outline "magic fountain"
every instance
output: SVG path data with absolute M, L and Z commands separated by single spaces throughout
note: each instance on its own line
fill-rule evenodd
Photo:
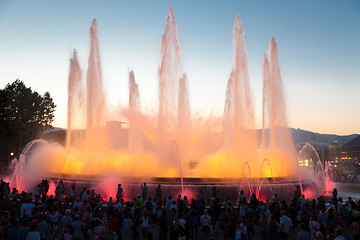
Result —
M 35 140 L 26 147 L 16 164 L 11 181 L 11 186 L 26 189 L 24 178 L 46 178 L 96 182 L 103 186 L 110 186 L 115 191 L 118 182 L 128 183 L 128 193 L 132 184 L 142 182 L 173 184 L 171 188 L 178 191 L 180 187 L 202 192 L 204 188 L 222 185 L 223 189 L 237 187 L 261 196 L 260 192 L 265 192 L 263 185 L 269 186 L 267 191 L 278 192 L 277 185 L 286 186 L 292 192 L 296 185 L 303 186 L 301 180 L 312 183 L 314 178 L 298 166 L 298 155 L 287 127 L 286 110 L 279 64 L 277 45 L 274 38 L 270 39 L 269 54 L 264 54 L 263 71 L 263 127 L 260 135 L 254 128 L 255 119 L 249 80 L 247 56 L 244 33 L 239 16 L 236 16 L 233 31 L 233 67 L 228 79 L 223 117 L 195 117 L 191 116 L 188 88 L 188 80 L 183 68 L 181 52 L 174 12 L 170 6 L 160 46 L 161 60 L 158 72 L 158 112 L 147 113 L 141 106 L 138 87 L 133 70 L 129 74 L 129 97 L 128 106 L 120 110 L 129 124 L 118 133 L 118 138 L 125 140 L 127 146 L 115 148 L 110 136 L 116 134 L 116 129 L 109 127 L 106 110 L 106 96 L 103 90 L 103 84 L 97 21 L 93 21 L 90 30 L 90 51 L 85 83 L 75 49 L 70 62 L 68 89 L 68 123 L 66 145 L 51 144 L 41 140 Z M 220 124 L 223 131 L 214 132 Z M 320 176 L 323 182 L 325 177 Z M 74 129 L 86 129 L 80 131 Z

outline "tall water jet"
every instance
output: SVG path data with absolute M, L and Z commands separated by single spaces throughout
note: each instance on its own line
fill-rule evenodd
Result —
M 233 103 L 234 108 L 233 119 L 234 145 L 239 149 L 253 149 L 257 147 L 256 144 L 255 134 L 248 131 L 249 129 L 253 129 L 254 125 L 254 114 L 249 83 L 248 68 L 247 55 L 244 34 L 239 15 L 237 15 L 234 22 L 233 35 L 233 52 L 234 58 L 233 81 L 233 90 L 234 94 Z
M 234 140 L 234 136 L 232 127 L 232 118 L 234 111 L 233 107 L 234 99 L 234 94 L 233 90 L 234 86 L 233 87 L 234 82 L 233 77 L 233 71 L 232 71 L 228 80 L 226 94 L 224 111 L 223 120 L 223 143 L 224 147 L 228 148 L 232 146 L 233 146 Z
M 280 73 L 279 61 L 278 56 L 277 45 L 273 37 L 270 41 L 270 47 L 269 51 L 270 59 L 269 70 L 270 68 L 270 82 L 269 86 L 270 94 L 269 98 L 270 108 L 269 116 L 270 126 L 270 143 L 272 147 L 278 146 L 282 146 L 286 144 L 292 143 L 289 133 L 287 129 L 287 124 L 283 91 L 282 81 Z
M 264 55 L 263 73 L 264 77 L 263 94 L 263 121 L 264 129 L 266 124 L 268 124 L 269 130 L 269 136 L 267 146 L 268 150 L 274 152 L 278 152 L 282 157 L 276 161 L 286 167 L 288 174 L 295 176 L 298 170 L 296 153 L 290 132 L 287 126 L 285 101 L 283 91 L 283 86 L 280 71 L 277 46 L 274 38 L 270 39 L 269 56 L 270 62 Z
M 191 123 L 190 108 L 189 101 L 188 86 L 187 77 L 184 73 L 179 82 L 179 92 L 177 124 L 177 133 L 176 140 L 177 138 L 177 143 L 182 150 L 182 155 L 183 159 L 187 159 L 189 157 L 189 153 L 191 145 L 190 143 L 189 145 L 189 141 L 191 134 Z
M 263 111 L 268 114 L 267 120 L 270 128 L 269 145 L 270 148 L 276 148 L 288 151 L 291 155 L 295 155 L 295 151 L 291 136 L 289 131 L 287 127 L 286 112 L 285 102 L 284 98 L 282 81 L 280 73 L 279 61 L 278 56 L 277 45 L 273 37 L 270 41 L 269 54 L 270 62 L 268 63 L 265 55 L 263 68 L 264 80 L 263 104 L 264 108 Z M 264 115 L 264 120 L 266 117 Z
M 179 91 L 178 112 L 178 132 L 181 133 L 189 133 L 190 131 L 191 126 L 190 107 L 189 101 L 188 84 L 187 78 L 186 74 L 182 74 L 184 75 L 180 78 L 179 85 Z
M 74 128 L 78 128 L 82 127 L 82 116 L 83 116 L 82 112 L 84 109 L 84 96 L 82 79 L 82 75 L 77 55 L 76 49 L 74 49 L 72 58 L 70 60 L 70 66 L 68 84 L 68 95 L 67 118 L 68 116 L 67 133 L 66 145 L 68 149 L 71 144 L 71 132 Z
M 178 99 L 179 93 L 178 89 L 179 85 L 179 81 L 183 73 L 181 51 L 178 40 L 177 26 L 172 8 L 170 5 L 167 18 L 164 32 L 161 39 L 160 54 L 161 52 L 161 63 L 158 71 L 159 75 L 159 100 L 158 133 L 158 141 L 160 148 L 162 148 L 170 143 L 169 138 L 170 133 L 170 139 L 177 129 L 176 124 L 176 120 L 178 104 Z
M 266 113 L 267 108 L 266 105 L 268 101 L 268 92 L 267 92 L 270 80 L 270 76 L 269 63 L 266 55 L 264 52 L 263 71 L 263 99 L 262 106 L 262 127 L 261 142 L 261 146 L 262 148 L 266 148 L 266 141 L 265 137 L 266 137 L 265 131 Z
M 135 80 L 134 72 L 132 70 L 129 74 L 129 109 L 131 113 L 136 113 L 140 111 L 140 106 L 139 89 L 137 84 Z M 128 144 L 129 144 L 128 148 L 130 152 L 138 152 L 142 150 L 142 137 L 138 128 L 134 122 L 130 119 L 129 124 L 129 140 Z
M 101 64 L 99 44 L 98 33 L 98 25 L 96 19 L 94 19 L 91 26 L 90 31 L 90 52 L 88 61 L 87 82 L 87 109 L 86 132 L 86 140 L 88 153 L 94 150 L 94 148 L 104 147 L 104 138 L 100 136 L 103 135 L 99 129 L 99 128 L 104 125 L 104 98 L 103 89 Z

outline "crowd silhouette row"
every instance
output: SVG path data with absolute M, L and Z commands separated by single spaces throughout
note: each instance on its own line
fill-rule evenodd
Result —
M 306 199 L 298 187 L 295 191 L 292 200 L 288 202 L 280 199 L 276 193 L 272 198 L 264 202 L 257 199 L 255 194 L 246 197 L 242 190 L 239 195 L 239 201 L 233 203 L 228 199 L 222 203 L 216 195 L 216 186 L 212 190 L 211 199 L 189 199 L 185 196 L 162 196 L 162 188 L 159 183 L 154 196 L 148 196 L 147 183 L 141 184 L 138 195 L 131 201 L 124 201 L 124 191 L 120 183 L 117 188 L 116 196 L 105 201 L 93 190 L 84 188 L 80 193 L 75 185 L 67 189 L 61 180 L 57 186 L 54 196 L 48 194 L 49 184 L 47 180 L 43 180 L 36 187 L 33 192 L 19 192 L 14 188 L 10 191 L 10 184 L 1 180 L 0 189 L 0 208 L 1 224 L 0 233 L 1 239 L 10 240 L 50 240 L 54 239 L 69 240 L 104 240 L 157 239 L 161 240 L 218 239 L 224 240 L 229 239 L 287 239 L 292 238 L 301 240 L 312 239 L 345 239 L 342 232 L 345 229 L 351 231 L 352 239 L 360 239 L 360 201 L 356 202 L 349 197 L 346 201 L 337 196 L 336 188 L 327 203 L 322 195 L 315 199 Z

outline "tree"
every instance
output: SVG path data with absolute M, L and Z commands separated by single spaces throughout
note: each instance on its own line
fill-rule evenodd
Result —
M 24 83 L 18 79 L 12 83 L 7 84 L 5 88 L 0 90 L 0 159 L 4 160 L 8 160 L 11 152 L 18 154 L 28 142 L 36 138 L 39 133 L 47 129 L 52 128 L 52 123 L 54 119 L 54 113 L 56 105 L 48 92 L 41 96 L 36 91 L 32 91 L 31 88 L 26 87 Z

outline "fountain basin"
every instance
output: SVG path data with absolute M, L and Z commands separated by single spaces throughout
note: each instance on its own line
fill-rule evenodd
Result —
M 184 188 L 182 189 L 179 178 L 155 178 L 151 179 L 133 178 L 123 178 L 119 179 L 113 178 L 108 178 L 101 181 L 68 180 L 64 180 L 65 189 L 70 189 L 71 185 L 75 184 L 78 190 L 82 190 L 85 186 L 88 189 L 94 189 L 96 193 L 101 194 L 102 197 L 107 200 L 111 197 L 115 199 L 117 187 L 117 184 L 121 183 L 125 193 L 125 201 L 131 201 L 139 194 L 141 194 L 141 184 L 146 180 L 148 188 L 148 197 L 154 198 L 157 186 L 161 183 L 162 193 L 162 200 L 170 196 L 174 199 L 177 199 L 178 195 L 186 196 L 190 200 L 192 198 L 198 199 L 203 197 L 207 205 L 211 203 L 211 192 L 214 187 L 216 190 L 217 196 L 221 202 L 225 201 L 229 199 L 234 203 L 238 203 L 239 191 L 243 190 L 247 199 L 250 195 L 252 189 L 255 194 L 259 187 L 255 180 L 249 184 L 245 183 L 241 184 L 241 179 L 233 179 L 238 181 L 238 183 L 232 182 L 225 183 L 222 178 L 217 182 L 214 181 L 217 179 L 202 179 L 184 178 Z M 263 201 L 267 199 L 271 200 L 276 192 L 280 198 L 280 199 L 291 200 L 291 199 L 296 188 L 299 184 L 298 181 L 290 182 L 283 179 L 275 179 L 275 182 L 260 184 L 261 190 L 258 198 Z M 311 181 L 307 181 L 302 183 L 303 188 L 305 192 L 315 194 L 308 197 L 314 197 L 320 192 L 315 182 Z M 205 180 L 211 180 L 214 182 L 205 182 Z

